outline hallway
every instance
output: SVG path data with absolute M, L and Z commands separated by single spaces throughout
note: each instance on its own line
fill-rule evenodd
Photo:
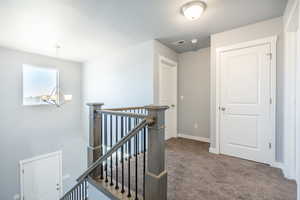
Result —
M 168 176 L 168 200 L 296 200 L 296 183 L 285 179 L 280 169 L 271 168 L 263 164 L 253 162 L 227 156 L 219 155 L 215 155 L 208 152 L 209 144 L 201 142 L 180 138 L 176 139 L 171 139 L 167 141 L 166 152 Z

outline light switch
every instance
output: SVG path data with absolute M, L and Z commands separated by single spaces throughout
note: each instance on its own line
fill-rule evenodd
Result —
M 195 123 L 194 126 L 195 129 L 198 129 L 198 123 Z
M 19 200 L 20 199 L 20 195 L 19 194 L 15 194 L 13 197 L 14 200 Z

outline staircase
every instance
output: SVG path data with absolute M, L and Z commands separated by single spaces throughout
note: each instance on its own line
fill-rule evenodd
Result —
M 88 190 L 90 184 L 105 194 L 111 199 L 116 200 L 167 200 L 167 173 L 165 169 L 164 123 L 164 117 L 167 106 L 155 106 L 153 105 L 141 107 L 118 108 L 110 109 L 102 109 L 104 103 L 89 103 L 89 135 L 88 158 L 88 168 L 77 180 L 77 184 L 66 193 L 60 200 L 85 200 L 89 199 Z

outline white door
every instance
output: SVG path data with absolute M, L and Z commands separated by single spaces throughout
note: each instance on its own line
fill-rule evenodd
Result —
M 220 149 L 221 153 L 263 163 L 270 163 L 272 159 L 271 143 L 271 108 L 270 104 L 271 99 L 270 77 L 270 44 L 266 44 L 256 46 L 233 50 L 222 52 L 220 55 L 220 63 L 221 77 L 220 84 L 221 88 L 220 111 Z
M 168 139 L 173 137 L 177 137 L 177 63 L 174 62 L 166 58 L 162 57 L 160 57 L 159 78 L 159 104 L 162 105 L 168 105 L 170 108 L 166 111 L 165 120 L 165 139 Z
M 61 197 L 62 191 L 61 185 L 62 181 L 61 172 L 61 153 L 55 153 L 23 161 L 21 161 L 21 189 L 22 189 L 21 193 L 22 199 L 27 200 L 57 200 Z

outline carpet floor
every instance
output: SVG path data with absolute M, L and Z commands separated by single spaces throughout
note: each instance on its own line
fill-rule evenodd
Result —
M 296 182 L 285 179 L 280 169 L 272 168 L 266 165 L 228 156 L 212 154 L 208 152 L 209 144 L 192 140 L 180 138 L 168 140 L 166 146 L 166 157 L 168 176 L 168 200 L 296 200 Z

